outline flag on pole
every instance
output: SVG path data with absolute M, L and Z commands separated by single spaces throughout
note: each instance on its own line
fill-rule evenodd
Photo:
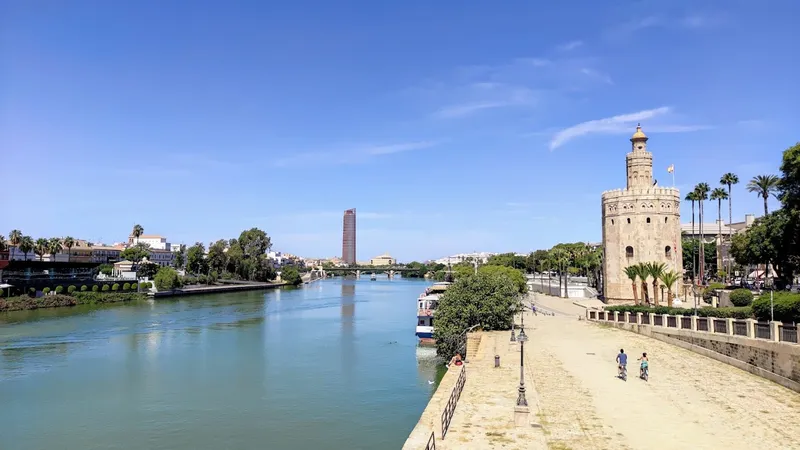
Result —
M 667 172 L 669 173 L 673 173 L 674 171 L 674 164 L 672 164 L 667 168 Z

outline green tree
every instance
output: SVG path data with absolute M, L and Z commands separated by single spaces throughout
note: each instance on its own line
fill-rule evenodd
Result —
M 138 224 L 136 224 L 133 228 L 131 234 L 131 236 L 135 239 L 134 243 L 138 244 L 139 243 L 139 239 L 143 234 L 144 230 L 142 226 Z
M 173 290 L 181 287 L 180 280 L 176 271 L 170 267 L 161 267 L 156 274 L 154 279 L 155 285 L 159 291 Z
M 526 265 L 525 256 L 518 256 L 513 253 L 504 253 L 490 256 L 485 264 L 487 265 L 504 266 L 514 268 L 514 269 L 525 270 Z
M 732 185 L 739 183 L 739 179 L 737 175 L 729 172 L 723 175 L 720 180 L 720 184 L 727 187 L 729 212 L 729 226 L 732 222 Z M 726 271 L 730 277 L 733 272 L 731 262 L 731 258 L 729 256 L 728 261 L 728 265 Z M 729 243 L 732 239 L 732 229 L 733 228 L 729 227 L 729 235 L 728 237 Z
M 490 276 L 499 277 L 508 277 L 514 284 L 520 294 L 523 294 L 527 292 L 527 281 L 524 274 L 521 270 L 507 266 L 495 265 L 483 265 L 478 269 L 478 274 L 482 273 Z
M 691 202 L 692 218 L 692 239 L 695 239 L 695 203 L 699 201 L 699 197 L 696 191 L 692 191 L 687 194 L 684 200 Z M 695 262 L 695 256 L 696 255 L 692 254 L 692 280 L 694 281 L 697 277 L 697 266 Z M 686 250 L 684 247 L 684 258 L 687 254 Z
M 149 245 L 145 243 L 136 243 L 136 244 L 124 250 L 120 253 L 120 258 L 124 260 L 130 261 L 134 263 L 138 263 L 145 258 L 150 256 L 150 252 Z
M 193 246 L 188 248 L 186 266 L 188 272 L 196 274 L 205 273 L 207 270 L 207 264 L 204 256 L 205 252 L 205 246 L 200 242 L 196 242 Z
M 179 250 L 173 252 L 174 257 L 173 258 L 173 267 L 177 269 L 181 269 L 185 266 L 186 258 L 186 246 L 180 243 Z
M 670 308 L 673 306 L 673 287 L 677 282 L 681 280 L 681 275 L 676 272 L 672 271 L 662 271 L 659 279 L 667 289 L 667 303 Z
M 26 235 L 20 238 L 19 243 L 19 250 L 23 252 L 25 256 L 25 260 L 28 260 L 28 254 L 35 249 L 36 245 L 32 238 Z
M 434 334 L 438 355 L 448 359 L 459 351 L 463 351 L 461 337 L 467 329 L 477 324 L 485 330 L 505 330 L 510 328 L 513 322 L 513 316 L 519 309 L 519 291 L 509 277 L 493 275 L 485 272 L 476 275 L 463 277 L 452 284 L 441 298 L 436 314 L 436 325 Z
M 68 261 L 72 260 L 71 259 L 71 249 L 75 244 L 76 243 L 74 238 L 70 236 L 66 236 L 63 242 L 63 246 L 67 248 L 68 257 Z
M 239 243 L 243 250 L 245 255 L 249 257 L 254 258 L 260 255 L 267 253 L 272 246 L 271 241 L 265 232 L 257 228 L 252 228 L 242 232 L 239 237 Z
M 657 308 L 659 306 L 658 285 L 661 278 L 665 271 L 666 267 L 665 263 L 655 262 L 650 262 L 645 265 L 647 269 L 648 274 L 652 279 L 654 304 Z
M 715 200 L 718 202 L 718 231 L 717 242 L 722 244 L 722 221 L 721 214 L 722 200 L 726 200 L 729 198 L 726 190 L 722 188 L 715 188 L 711 193 L 710 198 L 712 201 Z M 721 261 L 722 256 L 720 247 L 718 245 L 717 250 L 719 252 L 718 256 L 718 260 Z
M 700 243 L 699 239 L 693 239 L 686 237 L 682 237 L 682 255 L 683 267 L 699 267 L 700 249 Z M 717 263 L 716 257 L 717 247 L 715 242 L 708 242 L 703 244 L 703 255 L 705 259 L 704 264 L 708 271 L 713 273 L 717 272 L 716 262 Z
M 708 195 L 710 188 L 708 184 L 704 182 L 701 182 L 696 185 L 694 190 L 697 195 L 699 206 L 699 226 L 700 240 L 704 242 L 704 202 L 708 200 Z M 700 246 L 700 256 L 699 277 L 700 283 L 705 283 L 705 261 L 704 246 Z
M 56 254 L 62 251 L 62 244 L 60 238 L 53 237 L 55 238 L 49 238 L 47 247 L 49 252 L 52 256 L 52 260 L 55 261 L 56 259 Z
M 764 207 L 764 216 L 768 215 L 768 199 L 770 195 L 777 196 L 780 179 L 774 175 L 759 175 L 752 178 L 747 185 L 747 190 L 756 194 L 763 199 Z
M 302 279 L 300 274 L 296 268 L 291 266 L 281 268 L 281 280 L 291 285 L 296 286 L 302 284 Z
M 101 264 L 98 268 L 99 273 L 101 273 L 107 276 L 111 276 L 113 272 L 113 265 L 109 264 Z
M 745 232 L 734 235 L 731 249 L 731 253 L 738 264 L 757 266 L 763 264 L 768 268 L 770 262 L 778 278 L 779 285 L 783 286 L 792 281 L 793 275 L 797 272 L 798 262 L 793 246 L 797 237 L 792 233 L 794 220 L 792 214 L 780 209 L 764 217 L 757 219 L 753 225 Z
M 156 275 L 160 268 L 159 264 L 149 261 L 143 261 L 137 265 L 137 279 L 142 278 L 152 278 Z
M 6 251 L 8 248 L 8 244 L 4 236 L 0 235 L 0 251 Z
M 228 245 L 228 240 L 220 239 L 215 242 L 209 247 L 207 261 L 210 268 L 219 272 L 223 271 L 227 266 L 227 257 L 226 252 Z
M 632 265 L 625 268 L 623 273 L 631 280 L 635 306 L 639 304 L 638 295 L 637 285 L 637 281 L 640 276 L 640 267 L 637 265 Z
M 49 243 L 47 239 L 43 238 L 40 238 L 35 241 L 34 252 L 39 257 L 39 261 L 43 261 L 43 255 L 48 252 L 48 247 Z
M 10 245 L 15 246 L 19 246 L 23 237 L 24 236 L 20 230 L 16 229 L 12 230 L 9 234 L 9 241 Z

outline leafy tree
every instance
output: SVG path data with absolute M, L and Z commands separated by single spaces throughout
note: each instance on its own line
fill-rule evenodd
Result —
M 519 290 L 508 276 L 498 276 L 485 272 L 480 272 L 476 275 L 467 276 L 457 280 L 443 295 L 436 313 L 436 325 L 434 334 L 438 354 L 448 360 L 462 347 L 461 335 L 469 328 L 477 324 L 485 330 L 503 330 L 511 328 L 513 316 L 519 309 Z
M 180 244 L 178 250 L 173 252 L 173 267 L 176 269 L 180 269 L 184 268 L 186 260 L 186 247 L 184 244 Z
M 505 253 L 501 254 L 495 255 L 489 257 L 486 263 L 486 265 L 504 266 L 514 268 L 514 269 L 525 270 L 526 266 L 526 258 L 522 256 L 518 256 L 513 253 Z
M 699 267 L 700 255 L 700 240 L 683 237 L 682 242 L 682 263 L 684 268 L 695 267 Z M 717 268 L 716 249 L 717 247 L 715 242 L 711 242 L 703 244 L 704 267 L 708 268 L 709 273 L 717 273 Z M 692 273 L 692 278 L 694 281 L 694 273 Z
M 109 264 L 101 264 L 98 268 L 99 273 L 101 273 L 107 276 L 111 276 L 113 272 L 113 265 Z
M 120 257 L 124 260 L 130 261 L 134 263 L 137 263 L 141 261 L 145 258 L 150 256 L 149 244 L 144 243 L 138 243 L 124 250 L 120 253 Z
M 19 241 L 19 250 L 25 254 L 25 260 L 28 260 L 28 254 L 33 251 L 36 245 L 32 238 L 29 236 L 22 236 Z
M 157 272 L 154 279 L 155 285 L 159 291 L 170 290 L 178 288 L 181 286 L 179 278 L 177 272 L 173 268 L 167 267 L 162 267 Z
M 281 280 L 291 285 L 296 286 L 302 284 L 302 279 L 299 273 L 295 267 L 288 266 L 281 269 Z
M 239 243 L 243 250 L 246 256 L 253 258 L 266 253 L 272 246 L 271 241 L 265 232 L 257 228 L 253 228 L 242 232 L 239 237 Z
M 764 215 L 768 215 L 768 199 L 770 195 L 777 196 L 778 188 L 780 179 L 774 175 L 759 175 L 752 178 L 747 185 L 747 189 L 749 192 L 753 192 L 763 199 L 764 207 Z
M 730 253 L 738 263 L 744 265 L 756 265 L 772 263 L 773 267 L 778 278 L 778 283 L 782 286 L 791 282 L 793 275 L 797 271 L 798 263 L 797 255 L 793 253 L 796 236 L 792 233 L 794 221 L 792 214 L 782 208 L 758 220 L 744 233 L 734 235 Z
M 496 277 L 508 277 L 514 284 L 521 295 L 527 292 L 527 281 L 524 274 L 521 270 L 506 266 L 494 265 L 484 265 L 479 268 L 478 274 L 485 274 Z
M 159 265 L 150 261 L 143 261 L 137 265 L 137 278 L 151 278 L 155 276 L 159 269 Z
M 188 248 L 186 266 L 187 270 L 191 273 L 199 274 L 207 271 L 207 264 L 204 256 L 205 252 L 205 246 L 200 242 L 196 242 L 193 246 Z
M 225 269 L 228 262 L 226 252 L 228 245 L 228 241 L 221 239 L 213 243 L 209 248 L 207 261 L 210 268 L 217 271 L 221 271 Z
M 35 241 L 35 245 L 34 250 L 35 254 L 39 256 L 39 261 L 43 261 L 43 255 L 48 252 L 49 241 L 44 238 L 40 238 Z

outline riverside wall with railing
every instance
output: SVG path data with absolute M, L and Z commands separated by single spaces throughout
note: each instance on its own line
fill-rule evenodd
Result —
M 798 345 L 798 328 L 796 324 L 786 324 L 779 322 L 761 322 L 751 319 L 741 319 L 688 316 L 679 316 L 664 314 L 605 311 L 588 309 L 586 315 L 589 321 L 608 324 L 654 338 L 695 352 L 732 365 L 780 384 L 800 393 L 800 345 Z
M 567 286 L 559 286 L 559 282 L 557 278 L 549 280 L 547 278 L 543 279 L 529 277 L 527 283 L 530 291 L 539 293 L 543 293 L 547 295 L 574 298 L 593 298 L 597 296 L 597 291 L 590 287 L 585 283 L 575 282 L 571 279 Z M 558 294 L 561 290 L 561 295 Z

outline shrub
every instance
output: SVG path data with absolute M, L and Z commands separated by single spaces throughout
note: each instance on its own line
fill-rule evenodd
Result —
M 35 297 L 36 295 L 36 289 L 32 287 L 28 289 L 28 293 L 30 297 Z
M 110 290 L 110 286 L 108 284 L 104 284 L 102 288 L 102 292 L 108 292 Z
M 695 314 L 695 309 L 679 308 L 671 308 L 664 306 L 653 308 L 646 306 L 621 305 L 603 308 L 607 311 L 612 312 L 617 311 L 621 313 L 627 312 L 636 313 L 640 312 L 644 313 L 665 314 L 683 316 L 691 316 Z M 745 319 L 753 317 L 751 307 L 735 307 L 719 308 L 705 307 L 697 310 L 697 316 L 702 317 L 728 318 Z
M 78 304 L 93 304 L 108 303 L 123 302 L 143 299 L 147 298 L 143 294 L 129 293 L 106 293 L 104 294 L 92 292 L 83 292 L 79 293 L 76 293 L 75 297 Z
M 76 286 L 72 285 L 70 285 L 67 290 L 68 294 L 73 294 L 76 290 L 77 289 Z
M 43 292 L 44 295 L 46 295 L 50 293 L 51 291 L 52 290 L 48 287 L 45 287 L 42 292 Z
M 208 278 L 206 275 L 202 274 L 200 275 L 199 275 L 197 279 L 199 284 L 207 284 L 208 282 Z
M 56 294 L 62 294 L 64 290 L 63 286 L 59 286 L 61 285 L 57 286 L 55 290 Z
M 99 285 L 93 285 L 91 290 L 93 291 L 91 292 L 99 292 L 100 288 Z
M 153 283 L 148 281 L 144 283 L 143 288 L 147 289 L 151 289 L 153 287 Z
M 82 285 L 80 289 L 81 292 L 85 292 L 88 291 L 88 286 L 86 285 Z
M 774 292 L 773 308 L 775 321 L 789 322 L 800 322 L 800 294 L 785 292 Z M 766 293 L 753 301 L 752 306 L 753 313 L 756 318 L 760 320 L 770 320 L 770 294 Z
M 120 286 L 118 283 L 114 283 L 111 288 L 111 290 L 115 292 L 119 290 Z
M 159 269 L 154 278 L 155 284 L 159 291 L 166 290 L 170 290 L 175 289 L 181 287 L 181 281 L 176 271 L 169 267 L 163 267 Z
M 122 285 L 122 290 L 125 291 L 129 291 L 130 289 L 130 283 L 127 283 L 127 282 Z
M 711 298 L 715 290 L 725 289 L 725 285 L 722 283 L 711 283 L 703 290 L 703 294 L 702 295 L 704 300 L 708 302 Z
M 751 304 L 753 300 L 753 294 L 749 289 L 741 288 L 735 290 L 730 293 L 730 300 L 733 305 L 738 307 L 742 307 L 747 306 Z

